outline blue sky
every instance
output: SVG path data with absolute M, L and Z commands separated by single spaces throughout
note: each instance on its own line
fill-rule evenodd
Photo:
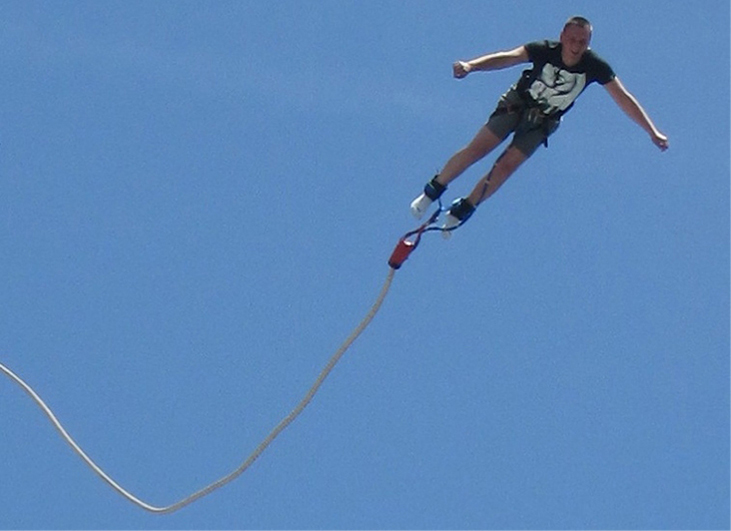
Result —
M 0 253 L 0 360 L 35 387 L 85 450 L 119 483 L 154 505 L 170 504 L 235 469 L 308 389 L 325 363 L 372 304 L 388 272 L 386 261 L 400 235 L 415 226 L 407 207 L 426 182 L 477 131 L 521 68 L 452 79 L 451 62 L 557 35 L 568 15 L 583 14 L 595 24 L 592 47 L 607 60 L 671 142 L 662 154 L 597 84 L 590 87 L 566 117 L 560 131 L 448 242 L 430 234 L 399 272 L 378 317 L 338 366 L 308 409 L 241 479 L 171 516 L 149 515 L 115 494 L 70 451 L 33 403 L 9 381 L 0 382 L 0 527 L 99 529 L 366 529 L 729 529 L 729 3 L 603 1 L 509 2 L 141 2 L 1 2 Z M 448 189 L 447 200 L 468 193 L 496 155 L 476 165 Z

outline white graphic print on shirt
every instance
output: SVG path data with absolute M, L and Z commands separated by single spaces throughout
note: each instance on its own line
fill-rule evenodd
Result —
M 566 110 L 580 94 L 586 85 L 586 73 L 571 73 L 546 62 L 541 73 L 528 89 L 530 95 L 547 114 Z

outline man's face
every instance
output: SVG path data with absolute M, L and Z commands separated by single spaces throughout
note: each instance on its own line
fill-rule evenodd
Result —
M 566 66 L 573 66 L 579 62 L 584 53 L 588 49 L 591 37 L 591 33 L 588 27 L 583 27 L 575 24 L 571 24 L 564 29 L 561 34 L 560 39 L 562 46 L 562 59 Z

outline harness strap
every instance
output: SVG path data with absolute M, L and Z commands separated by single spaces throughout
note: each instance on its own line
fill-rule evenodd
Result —
M 520 113 L 521 115 L 517 130 L 528 131 L 535 129 L 542 129 L 544 134 L 543 145 L 548 148 L 548 138 L 551 132 L 552 125 L 559 122 L 562 114 L 561 112 L 551 115 L 544 114 L 537 106 L 531 105 L 528 101 L 524 100 L 521 104 L 504 103 L 500 103 L 490 117 L 513 113 Z

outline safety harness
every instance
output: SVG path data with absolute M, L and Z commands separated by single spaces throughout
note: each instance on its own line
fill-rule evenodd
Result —
M 520 114 L 518 125 L 515 131 L 516 134 L 524 134 L 530 131 L 537 130 L 541 130 L 544 135 L 543 144 L 547 149 L 548 145 L 548 138 L 555 129 L 563 114 L 562 110 L 556 113 L 548 114 L 544 113 L 534 101 L 527 96 L 521 95 L 521 103 L 517 104 L 507 103 L 499 103 L 497 109 L 492 113 L 491 117 L 515 113 Z

